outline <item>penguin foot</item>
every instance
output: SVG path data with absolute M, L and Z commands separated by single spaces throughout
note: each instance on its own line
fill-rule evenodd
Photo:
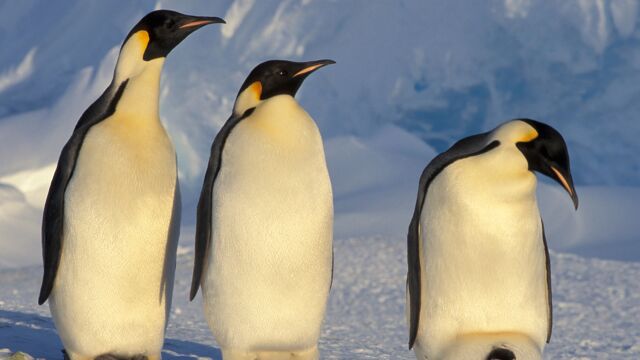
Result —
M 489 360 L 516 360 L 515 354 L 510 350 L 503 348 L 497 348 L 492 350 L 489 354 L 486 359 Z
M 119 357 L 111 354 L 104 354 L 95 358 L 94 360 L 149 360 L 146 356 L 142 355 L 138 355 L 130 358 L 123 357 Z M 64 349 L 61 350 L 61 351 L 63 355 L 63 359 L 66 360 L 72 360 L 72 359 L 68 352 Z
M 438 354 L 435 354 L 433 358 L 444 360 L 475 359 L 492 360 L 542 360 L 542 350 L 527 334 L 501 332 L 503 333 L 473 333 L 460 336 L 450 345 Z
M 93 358 L 84 356 L 71 352 L 70 352 L 65 349 L 61 349 L 61 351 L 63 355 L 63 359 L 66 360 L 93 360 L 91 359 Z
M 221 349 L 222 355 L 222 360 L 257 360 L 259 359 L 257 354 L 248 352 L 238 351 L 227 349 Z
M 94 360 L 149 360 L 147 356 L 143 355 L 136 355 L 132 357 L 121 357 L 111 354 L 104 354 L 95 358 Z
M 306 350 L 293 352 L 287 351 L 246 352 L 226 349 L 222 349 L 222 359 L 225 360 L 319 360 L 319 354 L 317 346 Z

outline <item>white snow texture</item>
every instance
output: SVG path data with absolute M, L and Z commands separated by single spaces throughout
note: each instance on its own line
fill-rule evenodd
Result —
M 7 352 L 24 351 L 38 358 L 61 358 L 60 345 L 47 308 L 35 306 L 41 273 L 40 229 L 42 208 L 57 157 L 82 112 L 109 84 L 121 41 L 138 19 L 155 8 L 168 8 L 186 13 L 225 17 L 227 24 L 206 27 L 187 38 L 168 57 L 162 78 L 161 116 L 177 151 L 183 202 L 183 226 L 174 301 L 164 359 L 220 358 L 203 315 L 200 301 L 186 302 L 191 269 L 195 210 L 212 139 L 230 114 L 238 88 L 249 71 L 258 63 L 273 58 L 299 60 L 334 59 L 338 64 L 321 69 L 307 79 L 296 97 L 321 127 L 335 198 L 335 277 L 320 345 L 322 359 L 411 359 L 414 354 L 406 349 L 408 331 L 404 318 L 405 234 L 413 208 L 419 174 L 431 159 L 461 137 L 487 130 L 510 118 L 529 117 L 555 126 L 567 140 L 581 206 L 575 213 L 569 198 L 557 184 L 541 179 L 538 195 L 552 257 L 555 320 L 553 337 L 544 357 L 556 359 L 640 359 L 640 222 L 636 220 L 640 209 L 640 122 L 636 121 L 640 108 L 640 3 L 634 0 L 577 0 L 555 1 L 513 0 L 399 0 L 395 1 L 247 0 L 133 2 L 129 1 L 23 0 L 0 2 L 0 360 Z

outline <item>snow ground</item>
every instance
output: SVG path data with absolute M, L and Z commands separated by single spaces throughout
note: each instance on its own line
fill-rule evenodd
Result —
M 414 354 L 406 349 L 407 329 L 404 317 L 405 245 L 403 238 L 375 237 L 343 239 L 335 242 L 335 276 L 320 344 L 322 359 L 412 359 Z M 591 259 L 553 252 L 552 257 L 554 308 L 555 319 L 552 339 L 546 350 L 545 359 L 640 359 L 640 266 L 636 263 Z M 39 267 L 0 270 L 0 349 L 7 347 L 13 351 L 24 351 L 37 358 L 60 359 L 61 346 L 49 315 L 48 306 L 36 306 L 41 271 Z M 200 294 L 192 304 L 187 301 L 192 264 L 192 248 L 180 248 L 173 307 L 163 355 L 164 360 L 200 358 L 205 359 L 220 359 L 220 355 L 202 313 Z

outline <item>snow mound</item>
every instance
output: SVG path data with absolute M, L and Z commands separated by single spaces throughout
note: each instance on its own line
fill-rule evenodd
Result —
M 40 225 L 41 215 L 40 211 L 28 204 L 23 193 L 11 185 L 0 183 L 0 227 L 1 231 L 0 240 L 0 268 L 11 267 L 17 267 L 39 263 L 40 255 Z
M 161 114 L 177 147 L 185 204 L 195 204 L 212 139 L 230 113 L 236 91 L 250 69 L 267 58 L 315 59 L 334 58 L 338 63 L 309 78 L 298 99 L 317 120 L 327 141 L 337 136 L 366 136 L 391 124 L 405 129 L 440 152 L 460 137 L 486 130 L 507 119 L 522 116 L 544 120 L 558 127 L 567 138 L 574 160 L 575 178 L 579 184 L 602 185 L 640 185 L 640 161 L 635 155 L 639 150 L 640 127 L 633 120 L 640 109 L 638 40 L 640 27 L 636 26 L 639 7 L 635 1 L 591 1 L 571 0 L 557 3 L 505 0 L 482 2 L 452 0 L 445 3 L 405 0 L 394 2 L 334 2 L 303 0 L 269 1 L 159 1 L 154 7 L 151 3 L 67 1 L 63 7 L 43 0 L 0 3 L 0 35 L 4 50 L 0 55 L 0 84 L 8 84 L 0 94 L 0 176 L 43 167 L 53 162 L 83 110 L 108 85 L 118 45 L 138 18 L 154 8 L 171 8 L 188 13 L 227 16 L 228 25 L 200 29 L 176 49 L 168 59 L 163 79 Z

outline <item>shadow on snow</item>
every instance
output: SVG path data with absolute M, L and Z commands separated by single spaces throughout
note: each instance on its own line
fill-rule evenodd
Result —
M 22 351 L 36 358 L 63 360 L 63 355 L 61 351 L 63 347 L 51 318 L 32 313 L 27 313 L 12 311 L 0 310 L 0 348 L 8 348 L 12 351 Z M 221 354 L 219 349 L 212 347 L 188 341 L 173 339 L 165 339 L 163 354 L 163 360 L 180 360 L 207 357 L 217 360 L 221 360 Z

